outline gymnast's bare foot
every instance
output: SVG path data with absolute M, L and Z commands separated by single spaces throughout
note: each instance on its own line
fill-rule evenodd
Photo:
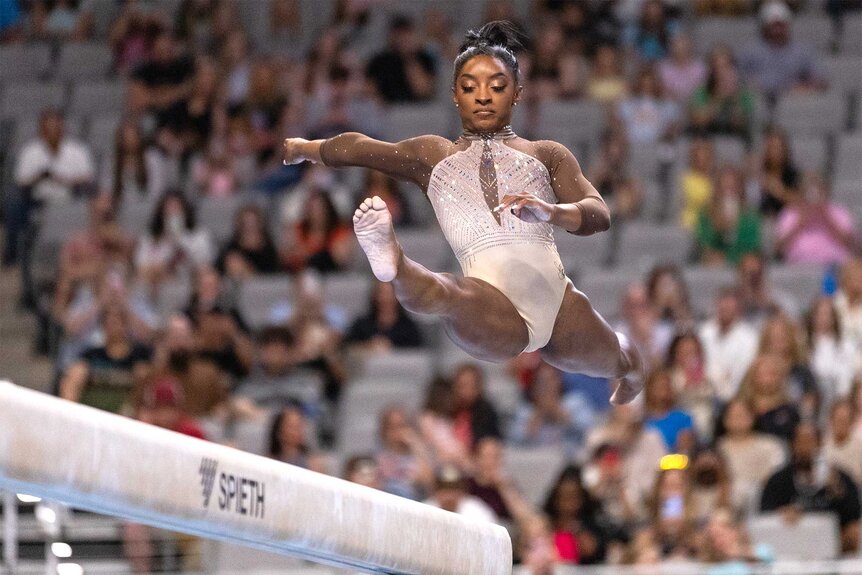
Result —
M 374 196 L 363 201 L 355 212 L 353 218 L 354 228 L 357 239 L 368 259 L 375 277 L 382 282 L 391 282 L 396 276 L 401 250 L 395 237 L 391 216 L 385 203 L 380 197 Z
M 626 357 L 631 367 L 629 373 L 617 380 L 617 385 L 610 399 L 610 403 L 614 405 L 621 405 L 629 403 L 640 393 L 644 386 L 643 364 L 639 352 L 626 336 L 618 332 L 617 335 L 623 352 Z

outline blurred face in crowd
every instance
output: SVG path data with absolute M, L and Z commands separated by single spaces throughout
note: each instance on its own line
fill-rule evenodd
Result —
M 455 403 L 462 408 L 469 408 L 473 406 L 481 396 L 481 377 L 479 371 L 471 366 L 460 368 L 453 379 L 453 393 Z
M 403 55 L 410 55 L 417 51 L 419 47 L 417 36 L 415 30 L 411 24 L 395 26 L 390 32 L 391 43 L 394 49 L 399 53 Z
M 784 135 L 779 132 L 768 132 L 763 143 L 764 149 L 764 158 L 768 166 L 777 167 L 781 167 L 786 163 L 788 155 L 788 147 Z
M 606 78 L 616 76 L 620 74 L 620 67 L 618 54 L 615 47 L 606 44 L 598 47 L 595 56 L 595 67 L 594 71 L 596 76 Z
M 218 90 L 218 77 L 216 69 L 213 63 L 207 59 L 200 59 L 198 60 L 193 82 L 193 93 L 198 96 L 209 97 L 213 95 Z
M 345 478 L 347 481 L 375 489 L 380 489 L 382 482 L 380 470 L 375 460 L 369 457 L 363 457 L 351 462 L 349 471 Z
M 819 451 L 820 445 L 819 435 L 816 426 L 808 422 L 798 424 L 795 430 L 792 445 L 793 459 L 795 464 L 800 467 L 806 468 L 810 468 L 816 458 Z
M 120 128 L 120 147 L 122 151 L 128 154 L 137 153 L 142 147 L 142 139 L 139 126 L 133 121 L 125 121 Z
M 838 324 L 838 320 L 832 300 L 827 297 L 822 297 L 817 299 L 813 306 L 811 313 L 812 328 L 813 334 L 834 337 L 839 335 Z
M 105 225 L 113 222 L 114 218 L 114 201 L 110 194 L 103 194 L 96 195 L 90 202 L 89 207 L 89 222 L 92 229 L 99 229 Z
M 713 488 L 718 484 L 721 479 L 722 473 L 722 461 L 714 451 L 710 450 L 699 452 L 692 464 L 692 475 L 694 483 L 697 487 L 707 489 Z
M 790 22 L 782 20 L 778 20 L 767 24 L 764 27 L 764 36 L 768 43 L 778 46 L 783 46 L 789 42 L 791 33 L 791 27 Z
M 240 30 L 234 30 L 228 37 L 225 45 L 224 52 L 226 58 L 232 65 L 236 65 L 242 62 L 247 58 L 248 52 L 248 40 L 244 32 Z
M 197 294 L 199 302 L 206 307 L 216 303 L 221 293 L 221 280 L 217 271 L 213 268 L 206 267 L 199 270 L 197 276 Z
M 556 509 L 561 519 L 576 518 L 580 513 L 584 504 L 584 494 L 581 486 L 575 479 L 564 479 L 559 485 L 556 495 Z
M 497 439 L 488 437 L 481 440 L 477 443 L 475 450 L 475 462 L 477 474 L 482 477 L 494 477 L 500 474 L 503 466 L 503 448 L 501 442 Z
M 769 319 L 763 329 L 763 338 L 761 347 L 763 352 L 776 354 L 789 359 L 794 358 L 796 345 L 795 336 L 795 325 L 790 321 L 782 317 L 774 317 Z
M 746 253 L 740 260 L 738 268 L 740 283 L 743 289 L 747 289 L 758 290 L 764 286 L 765 272 L 765 266 L 763 258 L 755 253 Z
M 262 215 L 256 209 L 243 209 L 239 215 L 237 222 L 237 229 L 239 242 L 244 248 L 255 249 L 263 245 L 265 236 L 264 231 L 265 224 L 262 219 Z
M 663 411 L 671 409 L 675 401 L 672 383 L 668 373 L 662 370 L 651 373 L 647 381 L 645 391 L 645 403 L 648 408 L 652 410 Z
M 762 356 L 756 360 L 753 367 L 753 391 L 756 396 L 772 396 L 778 394 L 783 393 L 786 385 L 786 370 L 784 364 L 780 358 L 774 355 Z
M 457 512 L 461 500 L 465 495 L 465 488 L 462 480 L 454 481 L 438 481 L 434 492 L 434 496 L 442 509 L 452 512 Z
M 734 293 L 730 292 L 725 292 L 720 295 L 717 304 L 717 320 L 721 326 L 727 328 L 736 322 L 740 315 L 740 304 L 738 296 Z
M 412 432 L 412 428 L 406 412 L 400 408 L 391 408 L 382 414 L 381 433 L 382 441 L 386 448 L 398 451 L 404 451 L 410 448 L 409 436 Z
M 832 436 L 837 443 L 842 443 L 849 438 L 853 428 L 854 419 L 853 404 L 847 401 L 842 401 L 833 406 L 830 420 Z
M 696 139 L 691 143 L 690 158 L 690 162 L 693 169 L 705 174 L 709 174 L 712 170 L 713 160 L 713 148 L 709 140 L 703 139 Z
M 520 89 L 511 70 L 498 58 L 485 55 L 478 55 L 466 61 L 455 81 L 454 90 L 454 100 L 457 105 L 463 127 L 477 133 L 498 131 L 511 122 L 512 108 L 520 98 Z
M 551 24 L 543 28 L 537 40 L 535 48 L 535 60 L 547 60 L 554 61 L 558 59 L 562 53 L 564 41 L 563 31 L 560 26 Z
M 661 0 L 649 0 L 643 4 L 642 13 L 642 20 L 643 24 L 652 28 L 659 26 L 664 22 L 664 6 Z
M 290 407 L 284 410 L 279 432 L 279 438 L 283 449 L 294 449 L 306 446 L 307 426 L 306 418 L 303 413 L 297 408 Z
M 151 53 L 151 58 L 153 62 L 160 64 L 166 64 L 172 61 L 176 56 L 176 46 L 173 37 L 167 33 L 159 35 L 154 41 Z
M 700 344 L 695 335 L 688 335 L 681 338 L 678 342 L 675 351 L 673 359 L 674 366 L 686 369 L 690 369 L 702 366 L 703 362 L 703 352 Z
M 840 282 L 842 291 L 849 297 L 854 298 L 858 298 L 862 293 L 862 259 L 856 258 L 845 264 L 841 272 L 841 278 Z
M 168 350 L 190 350 L 193 346 L 193 332 L 191 324 L 188 318 L 183 314 L 172 314 L 166 323 L 164 335 L 160 342 L 164 344 Z
M 120 305 L 111 305 L 103 312 L 102 321 L 102 325 L 105 337 L 106 344 L 125 342 L 128 338 L 128 318 L 125 309 Z
M 291 346 L 286 341 L 275 339 L 266 343 L 260 347 L 260 361 L 264 371 L 272 375 L 278 375 L 287 373 L 293 365 L 293 355 Z
M 42 138 L 48 145 L 51 149 L 57 149 L 64 135 L 64 121 L 63 116 L 55 112 L 47 112 L 42 116 L 40 124 L 40 133 Z
M 645 315 L 650 315 L 651 308 L 646 288 L 641 283 L 628 286 L 623 303 L 623 315 L 629 321 L 642 317 Z
M 735 400 L 729 403 L 724 413 L 723 422 L 725 429 L 730 436 L 744 436 L 748 434 L 752 431 L 754 423 L 754 417 L 747 405 L 743 401 Z
M 256 62 L 252 69 L 250 84 L 250 94 L 260 97 L 265 97 L 271 95 L 277 95 L 278 91 L 276 72 L 273 66 L 267 62 Z
M 671 40 L 670 47 L 670 56 L 673 61 L 679 63 L 683 63 L 687 62 L 691 59 L 692 49 L 690 38 L 684 34 L 675 34 Z
M 658 98 L 661 94 L 661 83 L 656 73 L 651 69 L 647 69 L 640 72 L 637 79 L 635 91 L 638 96 L 645 97 Z

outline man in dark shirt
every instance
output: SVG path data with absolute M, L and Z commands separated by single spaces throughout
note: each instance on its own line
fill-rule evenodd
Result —
M 190 95 L 195 68 L 193 60 L 189 57 L 181 54 L 177 42 L 170 32 L 163 31 L 154 39 L 151 57 L 133 72 L 129 90 L 132 109 L 150 110 L 156 114 L 157 122 L 160 127 L 170 124 L 175 120 L 176 111 L 183 108 Z
M 389 25 L 389 48 L 373 57 L 366 70 L 367 77 L 381 98 L 388 103 L 427 101 L 434 93 L 435 62 L 429 52 L 420 46 L 412 21 L 405 16 L 395 16 Z
M 791 463 L 771 476 L 763 490 L 761 501 L 761 511 L 780 511 L 790 522 L 795 521 L 803 512 L 832 512 L 838 517 L 841 530 L 841 545 L 843 553 L 852 553 L 858 551 L 860 536 L 860 519 L 861 513 L 858 487 L 849 476 L 826 463 L 821 456 L 819 431 L 814 423 L 804 421 L 796 426 L 793 438 Z

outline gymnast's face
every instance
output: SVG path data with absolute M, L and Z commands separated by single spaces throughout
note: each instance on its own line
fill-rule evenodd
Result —
M 453 99 L 458 109 L 462 124 L 465 129 L 478 133 L 496 132 L 511 122 L 512 108 L 520 99 L 521 87 L 517 85 L 512 72 L 501 60 L 492 56 L 478 55 L 467 61 L 463 66 L 453 86 Z

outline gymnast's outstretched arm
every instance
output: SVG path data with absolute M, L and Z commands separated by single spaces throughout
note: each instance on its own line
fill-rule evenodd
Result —
M 394 178 L 413 182 L 424 188 L 427 183 L 432 168 L 453 144 L 444 138 L 433 136 L 421 136 L 394 143 L 384 142 L 356 132 L 347 132 L 329 139 L 308 141 L 300 138 L 287 138 L 284 143 L 284 160 L 286 164 L 293 164 L 305 161 L 311 161 L 334 167 L 358 166 L 378 170 Z

